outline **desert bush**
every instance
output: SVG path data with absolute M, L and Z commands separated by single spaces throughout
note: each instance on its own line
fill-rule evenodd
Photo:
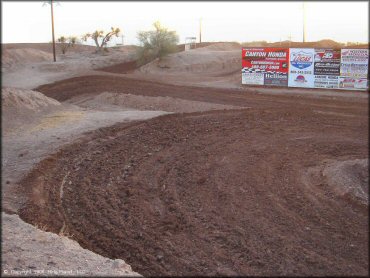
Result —
M 121 31 L 119 28 L 117 28 L 111 27 L 111 31 L 105 33 L 101 30 L 97 30 L 92 33 L 88 33 L 82 36 L 82 41 L 87 41 L 88 39 L 92 39 L 95 43 L 97 52 L 101 52 L 103 49 L 107 51 L 107 44 L 114 36 L 118 37 Z
M 57 39 L 58 45 L 62 52 L 62 54 L 65 54 L 67 51 L 69 47 L 73 47 L 78 41 L 77 37 L 73 36 L 66 37 L 62 36 Z
M 163 57 L 169 54 L 177 51 L 177 44 L 179 40 L 178 36 L 175 31 L 170 31 L 164 27 L 158 21 L 153 24 L 155 30 L 146 31 L 142 31 L 138 32 L 137 37 L 140 43 L 140 47 L 137 52 L 138 62 L 141 65 L 151 61 L 157 58 L 161 59 Z

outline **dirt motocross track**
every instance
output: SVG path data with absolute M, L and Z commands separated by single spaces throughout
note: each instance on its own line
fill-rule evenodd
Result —
M 74 78 L 39 87 L 39 91 L 60 101 L 82 94 L 94 95 L 104 92 L 125 93 L 154 96 L 166 96 L 238 106 L 241 109 L 161 116 L 152 120 L 118 124 L 92 132 L 39 164 L 22 182 L 30 199 L 19 215 L 27 222 L 48 227 L 49 231 L 70 233 L 84 247 L 111 258 L 122 258 L 136 271 L 146 276 L 165 275 L 368 275 L 368 205 L 364 200 L 368 181 L 366 160 L 368 156 L 368 118 L 367 99 L 352 99 L 306 96 L 276 96 L 229 90 L 174 86 L 107 76 Z M 355 190 L 365 191 L 365 195 L 352 194 L 351 188 L 335 188 L 335 179 L 348 179 L 351 173 L 356 176 Z M 332 177 L 329 170 L 338 163 L 355 161 L 356 174 L 351 170 Z

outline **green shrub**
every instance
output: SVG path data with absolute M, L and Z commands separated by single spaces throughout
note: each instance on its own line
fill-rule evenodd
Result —
M 148 31 L 139 31 L 137 37 L 141 46 L 138 50 L 137 54 L 138 60 L 138 64 L 142 65 L 151 61 L 157 58 L 161 59 L 163 57 L 177 50 L 177 44 L 179 40 L 178 36 L 175 31 L 170 31 L 164 27 L 158 21 L 153 24 L 155 30 Z

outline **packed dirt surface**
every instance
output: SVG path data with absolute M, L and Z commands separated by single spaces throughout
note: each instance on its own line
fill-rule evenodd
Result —
M 106 257 L 124 259 L 136 271 L 144 275 L 349 275 L 368 275 L 368 204 L 355 193 L 366 190 L 367 173 L 357 168 L 366 169 L 368 164 L 368 116 L 367 99 L 361 98 L 314 97 L 295 95 L 268 95 L 242 91 L 175 86 L 111 76 L 92 76 L 75 78 L 38 87 L 39 91 L 60 101 L 66 101 L 81 96 L 95 97 L 107 92 L 155 97 L 174 97 L 179 99 L 237 106 L 242 109 L 167 115 L 143 122 L 119 124 L 90 133 L 76 143 L 64 148 L 38 165 L 21 183 L 23 191 L 18 194 L 27 196 L 27 203 L 20 211 L 20 217 L 31 224 L 46 226 L 49 231 L 71 233 L 82 246 Z M 335 177 L 345 177 L 350 188 L 338 190 Z
M 110 109 L 105 109 L 102 104 L 101 108 L 81 107 L 71 103 L 61 103 L 53 99 L 49 98 L 38 92 L 33 91 L 9 88 L 3 88 L 2 93 L 3 108 L 2 115 L 2 124 L 3 128 L 2 137 L 3 146 L 2 151 L 2 184 L 3 194 L 2 199 L 3 209 L 13 213 L 17 211 L 22 203 L 22 199 L 12 193 L 17 185 L 17 181 L 32 168 L 34 164 L 47 157 L 47 155 L 56 151 L 63 145 L 67 144 L 83 135 L 83 133 L 102 127 L 112 125 L 118 122 L 126 122 L 147 119 L 169 113 L 164 111 L 156 111 L 150 110 L 142 111 L 122 106 L 110 106 Z
M 107 110 L 103 107 L 94 109 L 90 107 L 82 107 L 69 103 L 61 103 L 35 91 L 11 88 L 2 88 L 2 210 L 7 213 L 14 214 L 23 206 L 26 199 L 16 193 L 19 185 L 18 181 L 31 170 L 34 165 L 44 159 L 51 153 L 55 152 L 62 146 L 76 140 L 86 132 L 105 126 L 109 126 L 115 123 L 149 119 L 167 113 L 163 111 L 141 111 L 122 106 Z M 119 260 L 112 261 L 84 249 L 74 242 L 63 237 L 70 234 L 62 233 L 56 235 L 40 231 L 43 227 L 37 225 L 38 229 L 26 224 L 15 215 L 10 215 L 3 213 L 2 218 L 2 275 L 19 276 L 41 275 L 50 276 L 70 275 L 75 276 L 87 275 L 130 276 L 136 275 L 123 261 Z

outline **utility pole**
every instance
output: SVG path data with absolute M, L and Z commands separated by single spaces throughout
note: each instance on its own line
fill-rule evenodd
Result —
M 292 37 L 290 33 L 288 37 L 289 43 L 289 48 L 291 45 L 291 41 Z
M 53 54 L 54 62 L 56 62 L 56 58 L 55 43 L 54 27 L 54 23 L 53 6 L 53 1 L 51 0 L 49 1 L 45 1 L 42 6 L 47 5 L 45 4 L 50 4 L 51 8 L 51 15 L 52 31 L 52 38 L 53 50 Z M 58 1 L 57 4 L 59 5 Z
M 307 42 L 306 41 L 306 25 L 305 10 L 305 2 L 303 2 L 303 8 L 302 6 L 303 10 L 303 43 Z
M 56 62 L 56 58 L 55 43 L 54 28 L 54 22 L 53 7 L 53 1 L 51 0 L 50 2 L 51 8 L 51 13 L 52 29 L 52 33 L 53 49 L 53 54 L 54 62 Z
M 203 42 L 202 41 L 201 34 L 202 30 L 201 21 L 202 23 L 202 18 L 200 18 L 199 23 L 199 43 Z

